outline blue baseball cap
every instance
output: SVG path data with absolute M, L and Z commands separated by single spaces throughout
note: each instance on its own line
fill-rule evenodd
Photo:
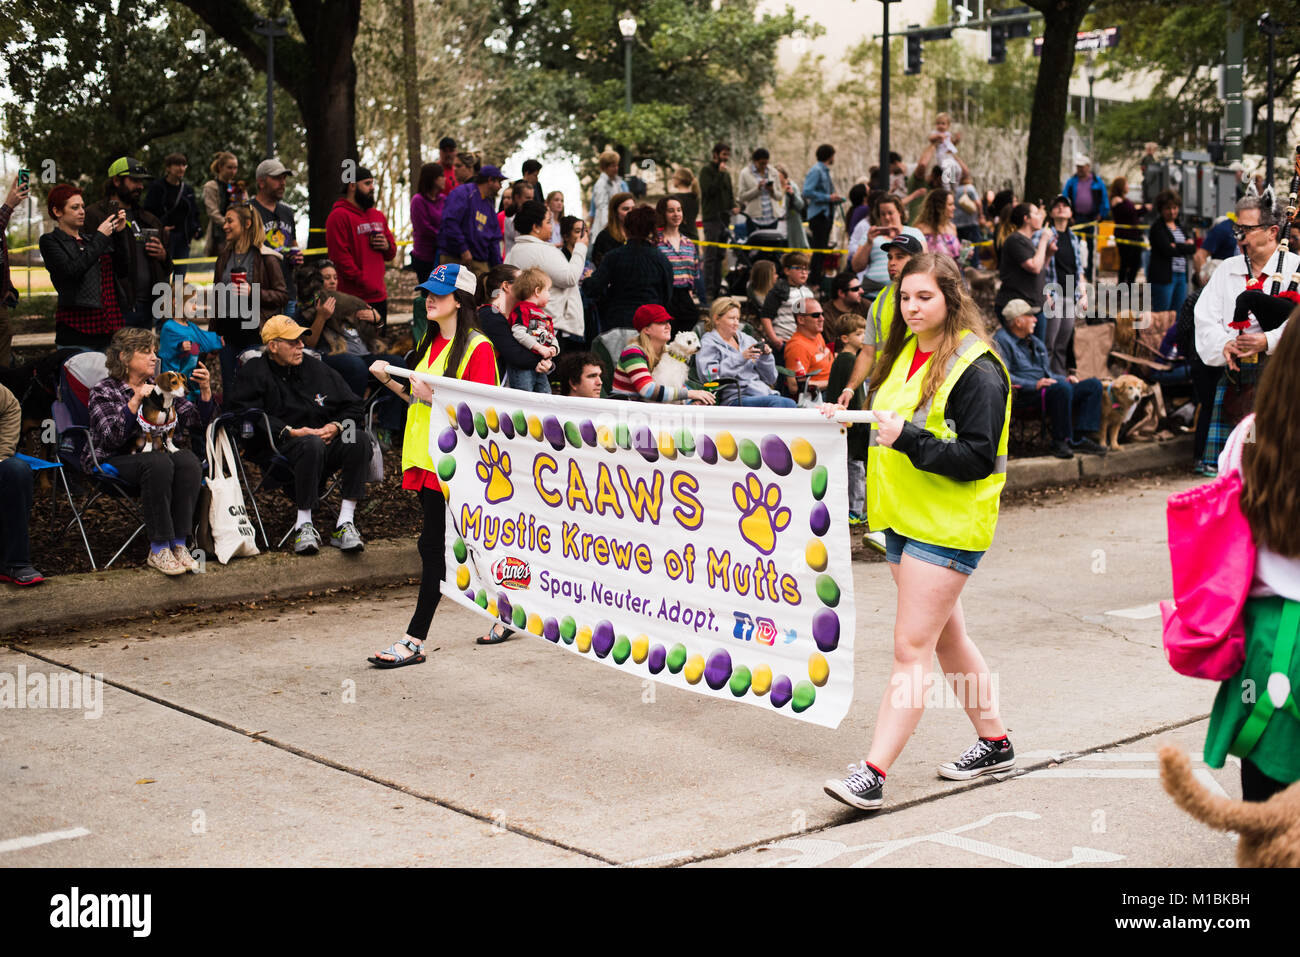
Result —
M 416 287 L 432 295 L 445 295 L 459 289 L 472 295 L 477 291 L 478 279 L 468 267 L 457 264 L 443 264 L 434 269 L 425 282 Z

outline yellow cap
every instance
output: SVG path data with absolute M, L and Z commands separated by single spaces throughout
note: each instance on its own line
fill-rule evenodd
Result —
M 300 325 L 290 318 L 284 315 L 275 315 L 266 321 L 261 330 L 261 338 L 264 343 L 268 343 L 274 339 L 296 340 L 309 330 Z

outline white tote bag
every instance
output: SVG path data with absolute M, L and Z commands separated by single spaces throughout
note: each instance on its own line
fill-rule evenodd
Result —
M 207 428 L 208 485 L 211 497 L 209 518 L 216 557 L 221 564 L 227 564 L 232 557 L 252 557 L 260 553 L 255 541 L 255 530 L 248 518 L 236 471 L 233 451 L 225 431 L 215 431 L 215 422 Z

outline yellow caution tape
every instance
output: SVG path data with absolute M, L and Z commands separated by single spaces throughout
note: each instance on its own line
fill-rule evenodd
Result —
M 695 240 L 695 245 L 732 249 L 740 249 L 753 251 L 796 252 L 828 254 L 847 254 L 848 249 L 822 249 L 803 247 L 777 247 L 715 242 L 702 240 Z

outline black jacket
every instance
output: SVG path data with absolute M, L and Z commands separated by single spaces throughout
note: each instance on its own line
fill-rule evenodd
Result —
M 250 360 L 238 371 L 230 404 L 233 410 L 260 409 L 267 413 L 272 434 L 278 446 L 289 439 L 285 432 L 291 428 L 321 428 L 331 422 L 343 423 L 352 419 L 358 432 L 364 428 L 363 403 L 350 389 L 340 374 L 320 360 L 305 355 L 300 366 L 283 366 L 264 355 Z
M 653 244 L 643 241 L 629 242 L 606 253 L 593 275 L 582 284 L 582 291 L 592 298 L 598 299 L 602 326 L 606 330 L 618 327 L 632 328 L 635 310 L 643 304 L 656 304 L 667 307 L 672 297 L 673 277 L 672 267 L 665 255 Z
M 198 211 L 198 203 L 192 186 L 183 179 L 179 185 L 179 193 L 174 205 L 168 209 L 165 200 L 168 185 L 162 176 L 151 181 L 143 196 L 141 205 L 147 211 L 159 219 L 165 226 L 173 228 L 173 236 L 183 236 L 187 241 L 200 236 L 200 225 Z
M 152 299 L 152 288 L 159 283 L 169 283 L 173 268 L 169 252 L 161 261 L 145 255 L 143 243 L 138 242 L 129 224 L 126 228 L 110 236 L 114 254 L 114 268 L 119 294 L 119 302 L 124 313 L 130 311 L 138 300 Z M 110 213 L 109 200 L 105 199 L 86 208 L 84 228 L 86 232 L 96 230 L 98 226 Z M 137 256 L 146 256 L 151 288 L 144 290 L 135 289 L 136 261 Z M 162 230 L 162 223 L 152 214 L 141 208 L 137 211 L 139 223 L 148 228 Z M 166 251 L 167 243 L 160 233 L 160 241 Z
M 1185 257 L 1191 255 L 1196 251 L 1194 242 L 1175 243 L 1171 229 L 1163 220 L 1155 220 L 1149 230 L 1150 254 L 1147 275 L 1147 282 L 1166 284 L 1172 282 L 1172 264 L 1175 256 Z
M 59 309 L 98 308 L 103 307 L 100 265 L 100 257 L 105 253 L 113 252 L 115 258 L 124 254 L 122 250 L 113 248 L 112 239 L 95 230 L 81 233 L 86 242 L 83 248 L 62 229 L 57 228 L 41 236 L 38 243 L 43 261 L 58 295 L 57 305 Z M 121 289 L 119 283 L 118 292 L 120 304 Z
M 540 357 L 524 346 L 515 338 L 510 328 L 509 320 L 488 303 L 478 309 L 477 317 L 480 329 L 491 341 L 496 357 L 499 377 L 504 381 L 507 369 L 524 369 L 533 370 L 540 361 Z
M 963 482 L 970 482 L 989 476 L 995 469 L 998 442 L 1006 415 L 1006 402 L 1010 384 L 1001 363 L 994 355 L 984 354 L 967 368 L 952 388 L 944 411 L 958 437 L 950 442 L 940 439 L 927 430 L 910 422 L 905 423 L 893 449 L 907 455 L 914 467 Z

